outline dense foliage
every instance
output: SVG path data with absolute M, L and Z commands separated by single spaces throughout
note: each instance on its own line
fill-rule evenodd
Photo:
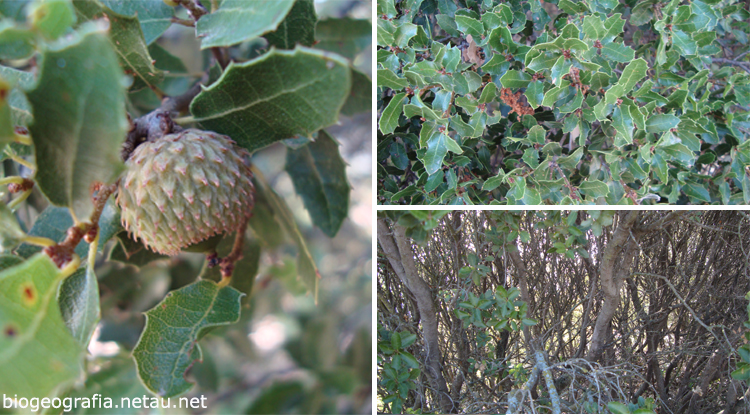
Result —
M 369 223 L 348 221 L 352 185 L 369 184 L 370 177 L 349 181 L 343 148 L 363 145 L 338 141 L 352 138 L 363 121 L 354 114 L 370 112 L 371 7 L 367 2 L 142 0 L 0 1 L 0 356 L 0 393 L 20 399 L 108 397 L 120 405 L 120 398 L 208 396 L 207 412 L 350 412 L 369 407 L 370 353 Z M 132 172 L 124 183 L 144 179 L 129 206 L 115 203 L 121 175 L 132 152 L 190 127 L 190 148 L 184 140 L 146 162 L 141 157 L 128 165 Z M 219 230 L 226 233 L 189 247 L 195 253 L 169 257 L 151 252 L 130 228 L 147 222 L 144 231 L 169 239 L 169 255 L 179 252 L 178 237 L 193 242 Z M 239 148 L 224 138 L 207 143 L 204 129 L 231 137 Z M 120 206 L 137 212 L 128 217 L 128 233 L 121 224 Z M 229 209 L 230 192 L 242 192 L 241 207 Z M 141 202 L 150 198 L 157 201 L 144 218 Z
M 746 413 L 748 409 L 750 357 L 746 343 L 750 326 L 746 294 L 750 289 L 750 216 L 740 211 L 587 211 L 559 212 L 457 211 L 451 212 L 384 212 L 378 219 L 378 408 L 384 412 L 417 413 L 714 413 Z
M 750 80 L 748 4 L 735 0 L 551 0 L 378 0 L 377 68 L 379 123 L 378 148 L 378 204 L 653 204 L 733 204 L 750 202 Z

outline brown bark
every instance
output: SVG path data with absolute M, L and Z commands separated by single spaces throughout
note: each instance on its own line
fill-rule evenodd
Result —
M 604 295 L 604 299 L 601 310 L 596 320 L 589 351 L 586 358 L 591 361 L 600 361 L 606 340 L 608 327 L 620 302 L 620 289 L 629 269 L 636 247 L 635 241 L 631 239 L 632 229 L 639 215 L 639 211 L 630 211 L 620 216 L 620 220 L 614 233 L 604 252 L 600 270 L 600 282 Z
M 425 371 L 436 393 L 440 407 L 439 412 L 444 413 L 453 413 L 458 411 L 451 398 L 442 370 L 442 359 L 440 350 L 437 314 L 433 298 L 428 284 L 418 275 L 411 244 L 405 234 L 405 230 L 402 226 L 394 224 L 392 232 L 384 218 L 378 218 L 378 241 L 395 272 L 404 284 L 415 297 L 421 317 L 421 325 L 426 351 Z

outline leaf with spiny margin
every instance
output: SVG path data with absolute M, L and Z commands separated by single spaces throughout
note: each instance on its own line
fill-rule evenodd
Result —
M 174 8 L 169 6 L 162 0 L 140 0 L 136 1 L 128 0 L 100 0 L 104 5 L 108 7 L 113 11 L 120 14 L 133 17 L 137 16 L 147 45 L 151 44 L 157 39 L 171 26 L 174 15 Z
M 40 398 L 49 397 L 59 388 L 71 384 L 81 376 L 83 359 L 85 348 L 70 334 L 61 315 L 57 295 L 60 282 L 65 277 L 47 255 L 40 253 L 20 264 L 6 269 L 0 273 L 0 374 L 0 388 L 5 394 Z
M 70 207 L 80 221 L 87 219 L 94 209 L 89 190 L 93 182 L 112 182 L 123 167 L 119 152 L 127 130 L 125 106 L 125 92 L 121 82 L 122 76 L 117 57 L 106 34 L 95 23 L 87 23 L 75 34 L 45 51 L 42 56 L 39 79 L 35 88 L 27 93 L 35 119 L 29 128 L 35 147 L 38 170 L 36 180 L 40 188 L 54 205 Z
M 606 91 L 604 103 L 608 104 L 612 104 L 619 98 L 630 92 L 637 83 L 646 76 L 646 73 L 648 69 L 648 64 L 643 58 L 639 58 L 632 61 L 625 67 L 621 76 L 616 84 Z
M 192 386 L 184 376 L 195 360 L 202 358 L 198 342 L 213 327 L 236 323 L 240 317 L 240 299 L 243 294 L 229 286 L 221 288 L 213 281 L 202 280 L 169 293 L 164 300 L 146 313 L 146 325 L 133 354 L 141 381 L 149 390 L 161 397 L 172 397 L 188 391 Z
M 315 42 L 315 33 L 317 18 L 313 0 L 295 0 L 294 4 L 285 17 L 279 24 L 275 31 L 265 34 L 264 36 L 270 45 L 282 49 L 292 49 L 298 44 L 305 46 L 312 46 Z
M 592 198 L 605 197 L 609 194 L 609 189 L 607 185 L 603 182 L 599 180 L 589 180 L 582 183 L 578 186 L 579 191 Z
M 632 144 L 633 140 L 633 133 L 634 123 L 631 115 L 629 106 L 625 105 L 621 105 L 616 107 L 613 112 L 612 119 L 612 124 L 618 133 L 615 142 L 615 146 L 620 147 L 628 144 Z
M 285 169 L 291 177 L 296 193 L 302 197 L 304 205 L 310 214 L 313 224 L 320 228 L 325 234 L 332 238 L 336 235 L 348 212 L 350 188 L 346 178 L 346 165 L 339 152 L 339 144 L 325 131 L 321 129 L 316 140 L 298 149 L 288 149 Z
M 523 88 L 527 86 L 531 80 L 531 76 L 526 73 L 515 70 L 509 70 L 500 78 L 500 82 L 503 87 L 508 88 Z
M 672 38 L 673 46 L 679 49 L 682 55 L 695 55 L 697 50 L 697 45 L 690 35 L 678 29 L 674 29 L 672 32 Z
M 297 266 L 299 278 L 312 293 L 316 304 L 318 300 L 318 292 L 320 275 L 317 266 L 297 225 L 295 218 L 286 202 L 263 180 L 259 176 L 255 176 L 253 180 L 258 198 L 267 201 L 268 206 L 272 213 L 272 218 L 277 219 L 278 221 L 295 243 L 298 249 L 298 257 Z
M 529 130 L 528 135 L 529 140 L 534 144 L 545 144 L 546 131 L 543 127 L 539 125 L 535 125 Z
M 650 133 L 654 133 L 666 131 L 676 127 L 679 124 L 680 120 L 679 118 L 671 114 L 656 114 L 649 118 L 646 122 L 646 131 Z
M 404 89 L 409 83 L 407 79 L 399 77 L 394 72 L 389 69 L 378 69 L 377 74 L 378 86 L 390 88 L 396 91 Z
M 201 49 L 206 49 L 211 47 L 228 46 L 254 39 L 267 33 L 276 30 L 294 5 L 295 0 L 277 0 L 272 2 L 262 1 L 254 2 L 243 0 L 223 0 L 216 11 L 201 17 L 196 24 L 196 33 L 201 40 Z
M 319 21 L 315 27 L 315 38 L 318 42 L 314 48 L 330 51 L 341 55 L 352 60 L 369 46 L 372 42 L 372 25 L 368 20 L 362 19 L 352 19 L 347 17 L 339 19 L 333 18 L 329 18 Z
M 156 68 L 148 50 L 141 28 L 138 17 L 131 17 L 117 13 L 96 1 L 74 2 L 79 20 L 86 21 L 105 18 L 109 21 L 109 36 L 112 41 L 112 45 L 119 58 L 120 63 L 127 74 L 132 75 L 135 81 L 130 90 L 136 90 L 146 87 L 153 87 L 164 80 L 164 73 Z
M 700 202 L 710 203 L 711 199 L 710 195 L 706 188 L 702 185 L 697 183 L 689 182 L 682 186 L 682 191 L 690 198 Z
M 351 86 L 351 76 L 348 61 L 330 53 L 298 46 L 292 51 L 273 50 L 253 60 L 240 64 L 232 63 L 215 83 L 205 89 L 191 102 L 190 109 L 196 121 L 206 129 L 230 136 L 241 146 L 251 151 L 264 147 L 280 140 L 300 135 L 310 137 L 314 132 L 337 122 L 340 110 L 349 94 Z
M 58 297 L 60 304 L 60 308 L 64 322 L 74 337 L 83 347 L 87 347 L 96 326 L 100 319 L 100 306 L 98 281 L 91 262 L 87 262 L 86 266 L 79 269 L 62 283 Z
M 602 21 L 598 16 L 589 15 L 584 17 L 583 22 L 583 31 L 586 36 L 592 39 L 596 39 L 601 40 L 607 32 Z
M 396 27 L 394 34 L 394 45 L 401 48 L 405 48 L 408 46 L 409 42 L 417 33 L 417 25 L 410 23 L 403 23 Z
M 525 95 L 529 104 L 532 108 L 536 108 L 541 105 L 544 98 L 544 81 L 535 81 L 529 83 L 525 92 Z
M 463 152 L 459 145 L 450 137 L 443 133 L 438 132 L 434 132 L 426 141 L 427 150 L 421 160 L 425 166 L 426 172 L 431 175 L 437 172 L 442 166 L 443 160 L 449 151 L 459 154 Z
M 623 44 L 613 42 L 605 45 L 601 50 L 603 56 L 610 60 L 623 63 L 632 61 L 634 59 L 635 51 L 627 46 Z
M 461 15 L 456 15 L 455 18 L 456 24 L 459 30 L 467 35 L 478 36 L 482 35 L 484 31 L 484 27 L 481 22 L 473 18 L 467 16 Z
M 405 102 L 406 93 L 400 93 L 393 97 L 382 113 L 379 122 L 379 128 L 383 134 L 389 134 L 393 132 L 398 125 L 399 118 L 402 113 Z

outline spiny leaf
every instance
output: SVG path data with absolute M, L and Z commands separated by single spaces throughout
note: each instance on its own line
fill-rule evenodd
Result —
M 232 287 L 219 287 L 215 282 L 203 280 L 169 293 L 165 299 L 146 313 L 146 325 L 138 343 L 132 353 L 136 362 L 140 379 L 149 390 L 161 397 L 172 397 L 185 392 L 193 386 L 185 377 L 187 371 L 195 360 L 201 359 L 201 350 L 197 343 L 207 332 L 209 328 L 235 323 L 239 320 L 241 293 Z
M 266 33 L 276 30 L 278 26 L 284 19 L 291 9 L 295 2 L 294 0 L 279 0 L 271 2 L 252 2 L 244 0 L 224 0 L 216 11 L 200 18 L 196 25 L 196 32 L 201 41 L 201 49 L 220 46 L 229 46 L 256 38 Z
M 310 137 L 312 133 L 337 122 L 339 113 L 349 93 L 351 85 L 351 74 L 347 60 L 329 53 L 303 47 L 298 47 L 291 51 L 273 50 L 253 60 L 240 64 L 232 63 L 215 83 L 201 92 L 191 103 L 190 109 L 196 120 L 207 129 L 228 135 L 242 147 L 253 151 L 280 140 L 300 135 Z

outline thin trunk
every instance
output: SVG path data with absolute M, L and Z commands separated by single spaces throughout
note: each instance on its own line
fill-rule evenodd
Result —
M 384 218 L 378 218 L 378 241 L 391 265 L 404 284 L 415 297 L 421 317 L 422 334 L 425 341 L 426 355 L 425 368 L 433 388 L 436 391 L 441 413 L 453 413 L 457 411 L 450 396 L 446 381 L 442 372 L 442 359 L 439 346 L 439 339 L 437 315 L 436 309 L 429 286 L 418 274 L 410 241 L 406 237 L 404 227 L 394 224 L 392 233 Z
M 586 357 L 588 361 L 598 361 L 601 357 L 607 337 L 607 329 L 615 313 L 620 301 L 620 296 L 619 292 L 635 252 L 635 241 L 629 240 L 632 234 L 631 230 L 639 215 L 639 211 L 629 211 L 619 222 L 612 239 L 607 245 L 605 250 L 600 268 L 600 283 L 605 297 L 599 314 L 596 321 L 589 351 Z

